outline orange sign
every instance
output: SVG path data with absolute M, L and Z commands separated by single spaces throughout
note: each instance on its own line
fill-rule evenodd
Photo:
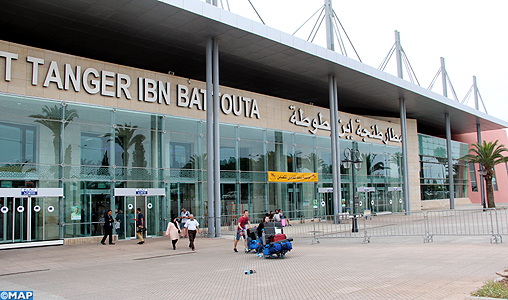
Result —
M 285 172 L 273 172 L 269 171 L 268 174 L 268 181 L 271 182 L 318 182 L 318 173 L 307 173 Z

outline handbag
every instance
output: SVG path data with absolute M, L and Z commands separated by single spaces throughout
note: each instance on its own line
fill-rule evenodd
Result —
M 137 232 L 140 233 L 146 232 L 148 230 L 144 227 L 138 227 Z

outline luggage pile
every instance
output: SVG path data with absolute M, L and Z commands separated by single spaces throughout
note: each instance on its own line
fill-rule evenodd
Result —
M 262 244 L 262 240 L 257 235 L 257 227 L 252 227 L 254 228 L 249 228 L 247 231 L 247 245 L 249 252 L 257 252 L 257 251 Z
M 263 235 L 260 237 L 257 236 L 256 228 L 249 229 L 247 233 L 248 237 L 247 241 L 250 252 L 257 252 L 261 249 L 261 253 L 263 257 L 268 258 L 284 258 L 286 253 L 292 250 L 292 238 L 287 238 L 283 231 L 283 225 L 279 222 L 265 222 L 264 225 Z

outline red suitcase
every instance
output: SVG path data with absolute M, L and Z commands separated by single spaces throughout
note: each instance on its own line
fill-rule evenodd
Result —
M 275 242 L 280 241 L 286 239 L 286 235 L 284 234 L 276 234 L 273 238 L 273 242 Z

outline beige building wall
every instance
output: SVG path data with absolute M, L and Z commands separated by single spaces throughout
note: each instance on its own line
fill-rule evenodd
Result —
M 11 59 L 10 81 L 6 81 L 6 63 L 7 59 L 0 58 L 0 92 L 87 104 L 193 118 L 206 119 L 205 100 L 204 91 L 206 87 L 205 82 L 123 66 L 8 42 L 0 40 L 0 51 L 18 55 L 16 59 Z M 239 97 L 251 99 L 247 115 L 243 103 L 241 115 L 220 113 L 221 122 L 325 136 L 330 136 L 329 125 L 329 109 L 289 100 L 221 86 L 220 90 L 221 94 L 235 95 L 237 102 Z M 400 136 L 400 120 L 394 118 L 368 117 L 339 112 L 339 133 L 342 138 L 380 144 L 392 145 L 401 147 Z M 416 120 L 408 119 L 408 139 L 411 210 L 421 210 L 419 175 L 419 158 L 417 128 Z M 65 64 L 69 65 L 73 72 L 82 74 L 88 68 L 93 68 L 99 72 L 100 82 L 112 81 L 113 85 L 101 86 L 106 92 L 114 92 L 116 96 L 102 96 L 101 92 L 90 94 L 84 90 L 83 82 L 89 82 L 95 78 L 89 75 L 86 80 L 81 79 L 77 89 L 71 83 L 67 90 L 63 87 L 59 88 L 55 79 L 44 86 L 45 81 L 58 73 L 63 85 L 65 81 Z M 159 99 L 155 103 L 139 100 L 138 78 L 145 78 L 161 82 L 165 86 L 170 83 L 170 102 L 168 106 L 164 100 Z M 183 85 L 189 89 L 189 100 L 194 90 L 197 102 L 189 108 L 178 106 L 178 85 Z M 127 98 L 125 92 L 116 93 L 118 85 L 115 78 L 119 74 L 127 75 L 132 80 L 129 89 L 131 99 Z M 44 59 L 44 64 L 37 65 L 38 76 L 33 84 L 34 64 L 28 61 L 26 57 Z M 102 71 L 114 73 L 114 77 L 105 77 L 106 80 L 100 80 Z M 48 72 L 53 61 L 58 65 L 58 71 Z M 254 100 L 257 104 L 258 112 L 253 114 L 252 106 Z

